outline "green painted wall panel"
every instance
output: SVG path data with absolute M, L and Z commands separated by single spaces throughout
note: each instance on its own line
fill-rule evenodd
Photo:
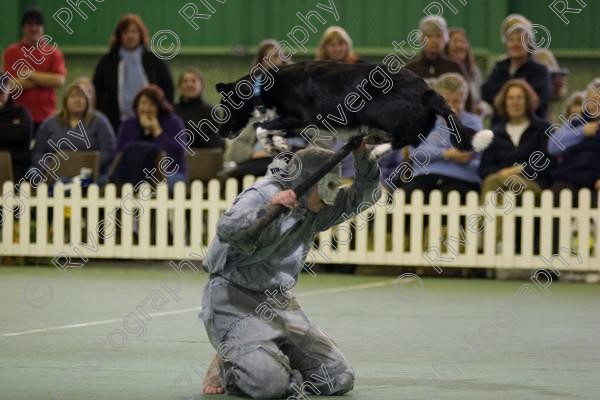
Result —
M 521 13 L 525 15 L 535 23 L 543 25 L 547 28 L 550 33 L 552 39 L 551 48 L 562 48 L 589 49 L 600 50 L 600 2 L 593 0 L 582 0 L 586 6 L 582 8 L 576 0 L 570 0 L 568 3 L 570 8 L 578 8 L 582 10 L 579 14 L 569 13 L 564 15 L 569 21 L 568 25 L 559 18 L 550 8 L 551 0 L 534 0 L 532 1 L 513 1 L 513 12 Z
M 318 11 L 330 26 L 335 23 L 346 27 L 354 39 L 356 48 L 390 48 L 392 40 L 403 40 L 424 15 L 423 10 L 432 0 L 334 0 L 341 19 L 336 23 L 331 14 L 316 8 L 316 3 L 328 4 L 328 0 L 227 0 L 223 5 L 216 0 L 207 0 L 216 10 L 209 19 L 196 20 L 200 28 L 195 31 L 177 12 L 187 3 L 196 4 L 201 12 L 209 12 L 200 0 L 106 0 L 96 4 L 97 10 L 92 12 L 85 6 L 81 7 L 89 17 L 86 21 L 74 12 L 71 27 L 75 32 L 71 35 L 67 34 L 52 17 L 57 10 L 67 6 L 66 0 L 1 0 L 0 11 L 5 18 L 0 27 L 0 46 L 4 46 L 19 37 L 18 21 L 22 10 L 29 4 L 37 4 L 46 12 L 47 32 L 64 48 L 80 47 L 101 49 L 107 46 L 108 39 L 117 19 L 126 12 L 135 12 L 143 17 L 152 33 L 162 29 L 169 29 L 178 33 L 183 49 L 198 48 L 215 48 L 232 49 L 242 47 L 251 47 L 267 36 L 285 40 L 287 32 L 300 22 L 296 15 L 297 11 L 305 14 L 312 10 Z M 444 7 L 444 16 L 448 19 L 449 25 L 466 27 L 475 48 L 496 53 L 502 51 L 499 35 L 499 24 L 506 14 L 512 12 L 521 12 L 537 23 L 547 26 L 552 35 L 552 49 L 576 49 L 597 50 L 600 33 L 600 2 L 587 0 L 587 7 L 578 15 L 570 14 L 571 24 L 567 27 L 548 7 L 552 0 L 468 0 L 468 5 L 462 5 L 459 0 L 448 0 L 459 12 L 455 15 L 448 7 Z M 325 27 L 314 21 L 319 31 L 310 35 L 308 47 L 314 47 Z

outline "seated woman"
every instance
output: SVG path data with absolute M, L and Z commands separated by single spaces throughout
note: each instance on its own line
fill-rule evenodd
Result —
M 62 107 L 56 116 L 51 117 L 42 123 L 36 135 L 35 145 L 33 149 L 32 162 L 35 166 L 46 153 L 54 153 L 56 145 L 61 141 L 60 149 L 64 151 L 83 151 L 98 150 L 100 154 L 100 176 L 106 173 L 114 156 L 115 146 L 115 134 L 108 118 L 94 109 L 93 104 L 93 94 L 88 86 L 80 82 L 73 84 L 67 88 L 63 97 Z
M 178 181 L 187 181 L 187 171 L 183 147 L 175 140 L 175 136 L 185 128 L 183 121 L 175 114 L 172 107 L 167 100 L 161 88 L 156 85 L 148 85 L 135 96 L 133 104 L 134 116 L 124 121 L 119 128 L 117 147 L 117 152 L 121 152 L 129 145 L 141 142 L 154 145 L 168 157 L 172 159 L 175 165 L 167 168 L 170 173 L 165 174 L 169 189 Z
M 553 182 L 552 189 L 557 201 L 561 190 L 566 188 L 575 191 L 573 199 L 574 206 L 578 206 L 578 197 L 576 192 L 580 189 L 585 188 L 591 189 L 593 193 L 593 202 L 596 203 L 597 192 L 600 188 L 600 115 L 596 106 L 600 103 L 600 77 L 588 84 L 585 104 L 596 104 L 590 107 L 589 111 L 584 107 L 581 114 L 569 114 L 571 122 L 554 131 L 548 143 L 548 152 L 557 157 L 557 163 L 551 171 L 551 177 Z
M 33 126 L 33 122 L 31 116 L 25 108 L 21 106 L 17 106 L 9 93 L 0 89 L 0 151 L 6 151 L 10 152 L 13 172 L 13 182 L 17 183 L 24 177 L 30 164 L 30 151 L 29 149 L 32 136 Z M 4 72 L 0 70 L 0 76 Z
M 202 131 L 208 140 L 196 133 L 198 129 L 192 123 L 197 126 L 204 120 L 209 120 L 217 129 L 219 124 L 215 122 L 211 115 L 213 105 L 208 103 L 203 99 L 204 81 L 201 72 L 195 68 L 189 67 L 184 70 L 179 77 L 178 86 L 181 93 L 180 102 L 175 105 L 175 111 L 184 122 L 187 129 L 195 133 L 190 148 L 219 148 L 224 149 L 225 142 L 218 133 L 211 130 L 202 125 Z
M 531 155 L 536 152 L 540 152 L 546 155 L 547 147 L 547 140 L 546 131 L 550 125 L 546 122 L 536 119 L 534 112 L 537 108 L 539 103 L 538 97 L 531 86 L 523 79 L 515 79 L 507 82 L 500 91 L 495 100 L 495 108 L 498 115 L 502 118 L 500 123 L 493 127 L 494 138 L 490 146 L 484 151 L 479 169 L 479 174 L 484 181 L 481 188 L 482 198 L 485 193 L 499 189 L 507 192 L 514 179 L 518 179 L 520 185 L 524 186 L 526 190 L 531 190 L 538 196 L 544 187 L 548 185 L 549 167 L 539 171 L 535 170 L 528 164 Z
M 478 191 L 480 182 L 477 170 L 480 160 L 480 155 L 471 151 L 461 151 L 451 145 L 450 132 L 440 117 L 437 125 L 428 136 L 427 141 L 422 143 L 416 148 L 410 148 L 410 159 L 422 160 L 428 156 L 430 161 L 424 168 L 415 168 L 416 172 L 414 178 L 409 182 L 401 183 L 408 197 L 413 190 L 420 189 L 424 191 L 427 198 L 430 191 L 437 189 L 441 190 L 444 196 L 444 202 L 450 191 L 455 190 L 459 192 L 463 202 L 468 191 Z M 464 110 L 466 100 L 469 93 L 469 87 L 462 75 L 455 73 L 446 73 L 441 75 L 433 88 L 443 96 L 464 125 L 477 131 L 484 129 L 481 119 L 477 116 Z

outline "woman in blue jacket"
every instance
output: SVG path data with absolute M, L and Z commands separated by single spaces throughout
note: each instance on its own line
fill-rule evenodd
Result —
M 559 129 L 554 130 L 548 142 L 548 152 L 556 157 L 556 166 L 551 170 L 552 189 L 557 199 L 562 189 L 570 189 L 574 191 L 574 204 L 577 205 L 577 190 L 587 187 L 593 191 L 593 200 L 597 197 L 597 192 L 600 188 L 600 77 L 588 85 L 586 99 L 583 105 L 583 115 L 575 115 L 567 116 L 570 122 L 566 123 Z

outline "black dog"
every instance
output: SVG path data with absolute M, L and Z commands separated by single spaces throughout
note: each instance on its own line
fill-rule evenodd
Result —
M 323 128 L 335 134 L 339 128 L 354 129 L 363 127 L 374 128 L 388 133 L 392 148 L 397 149 L 409 145 L 418 145 L 434 127 L 438 114 L 447 121 L 453 145 L 459 149 L 482 151 L 491 142 L 493 135 L 491 131 L 481 131 L 476 135 L 475 131 L 462 125 L 443 97 L 431 89 L 424 80 L 412 72 L 404 69 L 392 74 L 385 73 L 386 66 L 373 64 L 350 64 L 322 61 L 318 62 L 304 62 L 266 71 L 258 76 L 248 75 L 233 83 L 216 85 L 217 90 L 224 96 L 221 105 L 230 110 L 231 115 L 218 129 L 222 137 L 234 138 L 247 125 L 257 106 L 276 111 L 276 118 L 255 123 L 256 127 L 271 131 L 278 130 L 287 131 L 302 130 L 301 134 L 307 138 Z

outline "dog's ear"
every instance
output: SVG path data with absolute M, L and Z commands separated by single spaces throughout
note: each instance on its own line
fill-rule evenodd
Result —
M 219 93 L 221 92 L 225 92 L 232 88 L 232 84 L 221 83 L 217 83 L 216 85 L 216 89 Z

